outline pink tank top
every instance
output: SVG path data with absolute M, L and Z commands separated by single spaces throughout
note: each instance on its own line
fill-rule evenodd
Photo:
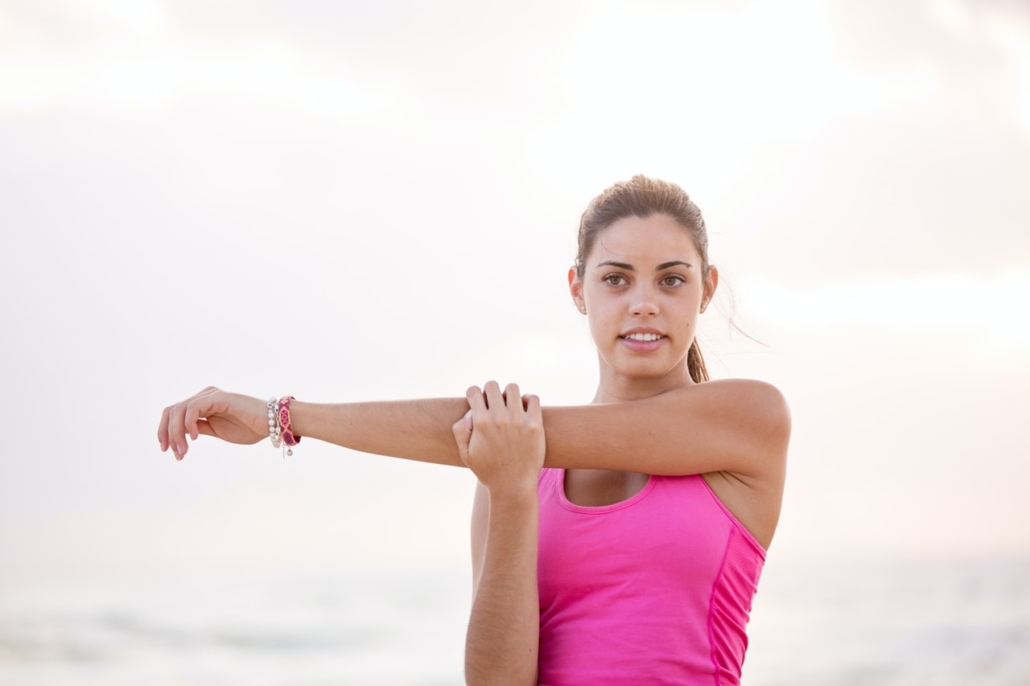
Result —
M 747 643 L 746 626 L 765 555 L 764 549 L 722 504 L 701 476 L 651 477 L 643 489 L 630 499 L 604 507 L 581 507 L 568 501 L 564 492 L 564 469 L 543 469 L 539 480 L 540 516 L 538 577 L 540 601 L 539 685 L 548 686 L 623 684 L 738 685 Z

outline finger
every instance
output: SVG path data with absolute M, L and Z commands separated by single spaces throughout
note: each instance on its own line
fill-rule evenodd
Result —
M 173 453 L 176 460 L 179 460 L 180 458 L 177 446 L 174 441 L 173 414 L 175 406 L 168 407 L 165 412 L 166 418 L 165 434 L 168 447 Z
M 483 391 L 477 386 L 471 386 L 466 392 L 466 398 L 469 405 L 473 420 L 477 417 L 482 417 L 487 411 L 486 399 Z
M 459 453 L 464 457 L 467 453 L 468 446 L 470 441 L 473 428 L 472 417 L 472 410 L 471 409 L 451 427 L 459 449 Z
M 523 397 L 523 401 L 526 412 L 532 420 L 542 422 L 542 411 L 539 397 L 533 394 L 528 394 Z
M 206 419 L 201 419 L 197 421 L 196 426 L 200 435 L 217 436 L 213 428 Z
M 197 427 L 197 423 L 200 417 L 200 407 L 195 400 L 188 403 L 184 416 L 184 428 L 189 434 L 191 439 L 194 441 L 199 437 L 199 430 Z
M 185 403 L 179 403 L 172 409 L 169 425 L 170 440 L 176 449 L 177 459 L 182 459 L 188 450 L 188 446 L 185 437 Z
M 160 422 L 158 428 L 157 435 L 159 442 L 161 452 L 165 452 L 168 448 L 167 431 L 167 427 L 169 408 L 166 407 L 162 413 Z
M 522 403 L 522 397 L 518 385 L 510 382 L 505 389 L 504 394 L 506 406 L 512 415 L 519 413 L 523 410 Z
M 469 461 L 470 459 L 469 452 L 472 436 L 472 414 L 473 410 L 469 409 L 462 418 L 461 418 L 452 426 L 452 430 L 458 451 L 459 458 L 466 467 L 470 466 Z M 477 395 L 482 395 L 477 392 Z
M 455 432 L 459 431 L 471 433 L 473 429 L 472 413 L 472 409 L 470 409 L 458 420 L 453 424 L 452 428 Z
M 499 385 L 496 381 L 491 380 L 486 383 L 484 387 L 484 394 L 486 398 L 486 404 L 489 409 L 495 409 L 499 410 L 505 407 L 504 399 L 501 392 Z

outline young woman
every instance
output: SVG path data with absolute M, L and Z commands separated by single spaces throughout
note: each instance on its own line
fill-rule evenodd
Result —
M 716 291 L 719 272 L 708 262 L 706 229 L 698 208 L 677 185 L 640 176 L 607 189 L 590 203 L 580 220 L 578 257 L 568 276 L 571 297 L 588 322 L 598 353 L 600 380 L 592 405 L 541 408 L 538 398 L 492 382 L 469 389 L 464 398 L 339 404 L 271 403 L 210 388 L 165 410 L 157 433 L 162 448 L 182 459 L 188 450 L 187 433 L 194 441 L 201 433 L 237 443 L 257 443 L 278 429 L 370 453 L 471 468 L 479 480 L 472 515 L 473 603 L 466 644 L 466 680 L 471 684 L 738 684 L 747 641 L 746 624 L 762 565 L 779 517 L 790 428 L 789 411 L 781 394 L 767 383 L 745 380 L 710 381 L 696 340 L 697 323 Z

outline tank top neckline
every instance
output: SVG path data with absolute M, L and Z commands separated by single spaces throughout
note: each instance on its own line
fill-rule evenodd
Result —
M 648 480 L 642 489 L 632 496 L 624 500 L 604 506 L 584 506 L 573 503 L 566 497 L 564 485 L 566 469 L 562 468 L 556 468 L 557 476 L 554 486 L 558 502 L 565 509 L 576 513 L 592 515 L 600 515 L 618 511 L 637 504 L 651 493 L 661 477 L 653 474 L 649 475 Z M 696 474 L 677 477 L 685 479 L 700 480 L 705 490 L 717 506 L 746 539 L 759 551 L 764 561 L 768 551 L 725 505 L 705 479 L 703 475 Z
M 555 486 L 559 503 L 566 509 L 570 511 L 585 514 L 604 514 L 620 510 L 633 505 L 646 497 L 654 488 L 657 478 L 654 474 L 648 475 L 648 479 L 644 486 L 638 492 L 626 499 L 608 505 L 596 506 L 586 506 L 575 504 L 567 498 L 564 486 L 566 469 L 559 467 Z

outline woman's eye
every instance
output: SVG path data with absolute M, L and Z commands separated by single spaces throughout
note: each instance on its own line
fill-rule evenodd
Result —
M 605 276 L 603 280 L 607 283 L 614 286 L 622 285 L 626 282 L 623 276 L 618 274 L 612 274 Z
M 670 275 L 662 278 L 662 283 L 667 286 L 678 286 L 686 281 L 683 277 L 676 275 Z

